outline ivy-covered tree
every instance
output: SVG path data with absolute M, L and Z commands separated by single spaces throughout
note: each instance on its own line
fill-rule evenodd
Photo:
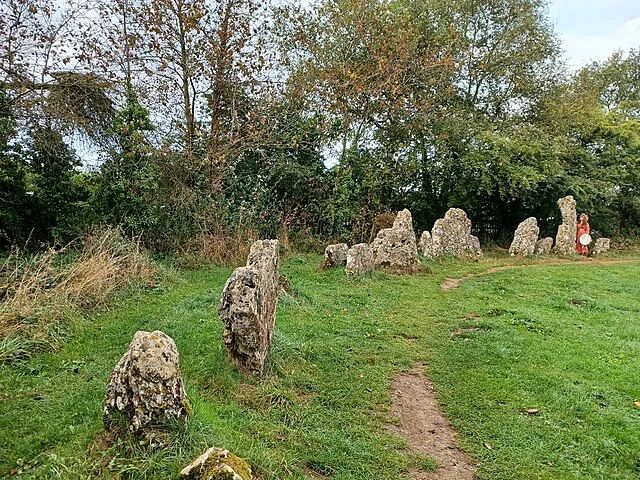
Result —
M 26 182 L 26 166 L 23 159 L 19 154 L 18 147 L 12 143 L 16 133 L 15 120 L 11 106 L 11 101 L 4 88 L 0 85 L 0 246 L 5 247 L 25 241 L 28 234 L 25 215 L 28 201 Z
M 141 105 L 134 90 L 129 87 L 124 107 L 116 113 L 111 129 L 114 142 L 109 157 L 102 167 L 102 175 L 99 193 L 99 201 L 104 218 L 114 224 L 121 225 L 130 234 L 140 234 L 148 231 L 157 224 L 159 210 L 153 199 L 157 190 L 156 169 L 153 160 L 153 150 L 144 134 L 153 130 L 148 110 Z
M 28 151 L 28 155 L 33 193 L 34 209 L 31 216 L 33 224 L 33 239 L 43 242 L 55 241 L 66 242 L 80 234 L 83 227 L 85 211 L 78 211 L 79 202 L 87 202 L 88 193 L 75 178 L 79 175 L 76 169 L 82 164 L 75 153 L 65 142 L 61 134 L 48 125 L 39 128 L 33 132 Z

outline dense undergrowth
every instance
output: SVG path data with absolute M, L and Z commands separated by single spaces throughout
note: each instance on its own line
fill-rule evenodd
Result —
M 157 265 L 141 248 L 139 242 L 125 238 L 118 229 L 108 229 L 102 232 L 88 235 L 77 246 L 72 244 L 59 248 L 51 248 L 41 254 L 31 254 L 17 249 L 12 251 L 0 266 L 0 362 L 15 360 L 42 346 L 51 346 L 57 342 L 66 325 L 83 314 L 106 304 L 118 292 L 129 291 L 143 287 L 155 287 L 158 273 Z
M 0 431 L 0 475 L 21 478 L 174 478 L 179 469 L 209 446 L 221 446 L 249 460 L 258 479 L 398 479 L 409 467 L 430 463 L 404 450 L 402 439 L 388 432 L 391 379 L 399 372 L 422 364 L 434 383 L 441 405 L 460 434 L 460 443 L 477 464 L 479 479 L 636 479 L 640 410 L 633 403 L 640 395 L 635 382 L 640 345 L 640 332 L 636 319 L 640 304 L 636 294 L 638 258 L 622 256 L 610 264 L 578 259 L 557 265 L 533 257 L 516 262 L 524 267 L 469 279 L 452 291 L 441 290 L 442 280 L 512 263 L 508 257 L 495 256 L 468 263 L 448 259 L 426 262 L 422 272 L 410 278 L 380 273 L 365 278 L 347 279 L 342 269 L 316 272 L 321 257 L 295 254 L 284 259 L 281 272 L 291 280 L 294 293 L 280 296 L 272 355 L 267 376 L 262 381 L 242 376 L 226 359 L 216 307 L 230 268 L 209 268 L 187 271 L 166 283 L 166 288 L 123 300 L 117 309 L 100 312 L 69 325 L 62 347 L 0 366 Z M 175 338 L 194 415 L 185 427 L 177 426 L 153 437 L 116 439 L 104 436 L 101 417 L 105 385 L 111 370 L 137 330 L 161 330 Z M 539 410 L 534 416 L 526 413 L 525 408 Z

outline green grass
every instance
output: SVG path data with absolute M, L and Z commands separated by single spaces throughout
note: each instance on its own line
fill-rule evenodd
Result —
M 185 273 L 161 291 L 128 299 L 112 310 L 68 325 L 64 343 L 57 351 L 37 353 L 0 367 L 0 477 L 44 478 L 174 478 L 181 467 L 211 445 L 227 448 L 250 462 L 258 478 L 398 479 L 410 466 L 432 471 L 434 461 L 405 451 L 403 441 L 385 430 L 389 414 L 389 386 L 395 374 L 423 362 L 436 388 L 442 407 L 460 435 L 460 443 L 478 465 L 479 479 L 637 479 L 640 471 L 639 409 L 633 403 L 640 395 L 640 384 L 636 382 L 640 352 L 640 300 L 637 295 L 638 263 L 603 266 L 578 261 L 558 266 L 528 266 L 467 280 L 457 289 L 446 292 L 439 287 L 445 276 L 457 277 L 512 261 L 504 257 L 468 263 L 451 260 L 428 262 L 423 273 L 410 277 L 380 274 L 349 280 L 341 269 L 315 272 L 320 256 L 290 256 L 281 268 L 299 294 L 280 299 L 271 361 L 264 381 L 243 377 L 227 361 L 216 311 L 222 287 L 232 270 L 219 268 Z M 109 374 L 137 331 L 160 329 L 174 338 L 180 352 L 183 372 L 194 413 L 186 427 L 177 426 L 154 438 L 110 441 L 101 434 L 104 390 Z M 540 410 L 536 415 L 526 414 L 526 408 Z M 530 258 L 518 264 L 536 263 Z

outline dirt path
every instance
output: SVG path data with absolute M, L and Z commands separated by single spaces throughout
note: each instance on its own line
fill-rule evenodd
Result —
M 468 274 L 458 278 L 446 278 L 441 285 L 442 290 L 449 290 L 457 288 L 461 282 L 469 279 L 502 271 L 527 267 L 533 267 L 552 266 L 572 264 L 573 265 L 610 265 L 629 264 L 638 262 L 638 259 L 605 259 L 585 258 L 587 259 L 576 261 L 559 259 L 550 261 L 544 261 L 539 263 L 535 263 L 516 265 L 508 265 L 491 268 L 484 272 Z
M 457 447 L 457 436 L 451 425 L 442 413 L 437 402 L 432 384 L 424 374 L 416 371 L 411 373 L 402 373 L 397 376 L 392 387 L 392 415 L 400 419 L 400 425 L 392 428 L 407 440 L 407 447 L 410 451 L 426 455 L 437 462 L 438 468 L 436 472 L 428 472 L 412 468 L 409 472 L 411 480 L 474 480 L 474 468 L 468 456 Z

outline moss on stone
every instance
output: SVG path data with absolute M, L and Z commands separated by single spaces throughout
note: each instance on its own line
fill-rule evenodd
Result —
M 184 477 L 199 480 L 251 480 L 252 478 L 250 465 L 244 460 L 239 457 L 228 452 L 227 450 L 212 448 L 187 467 L 181 472 L 181 476 Z

